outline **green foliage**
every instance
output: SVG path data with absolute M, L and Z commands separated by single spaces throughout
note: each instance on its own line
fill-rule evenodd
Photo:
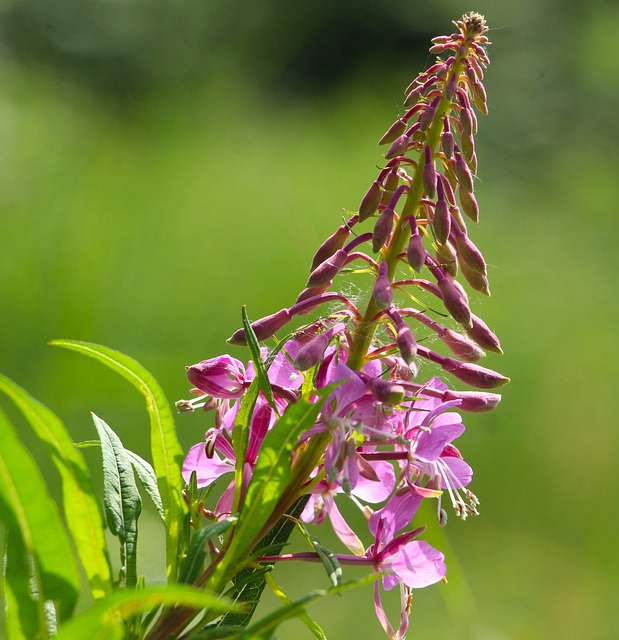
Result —
M 87 638 L 91 640 L 120 640 L 126 637 L 124 633 L 124 621 L 147 611 L 164 606 L 177 605 L 198 610 L 206 608 L 222 613 L 235 609 L 234 605 L 220 596 L 203 591 L 190 586 L 177 584 L 165 587 L 146 588 L 140 591 L 125 591 L 117 592 L 107 597 L 85 612 L 77 616 L 60 629 L 57 640 L 79 640 Z
M 9 601 L 17 604 L 18 610 L 17 614 L 8 613 L 12 626 L 20 626 L 25 636 L 48 638 L 49 633 L 49 601 L 53 602 L 60 621 L 67 619 L 71 614 L 76 604 L 80 588 L 79 574 L 69 539 L 55 504 L 48 493 L 45 481 L 36 463 L 20 441 L 14 428 L 4 414 L 0 411 L 0 512 L 3 522 L 9 532 L 7 550 L 9 569 L 7 577 Z M 14 537 L 20 537 L 20 542 L 11 547 Z M 31 606 L 27 596 L 28 592 L 35 605 Z M 37 632 L 32 635 L 33 619 Z M 21 611 L 22 603 L 26 604 L 27 610 Z
M 96 415 L 92 414 L 94 422 L 100 438 L 103 463 L 104 497 L 104 505 L 108 529 L 120 540 L 120 557 L 121 565 L 119 583 L 120 588 L 133 587 L 137 584 L 137 553 L 138 521 L 141 511 L 141 500 L 135 479 L 131 461 L 120 439 L 106 423 Z
M 130 450 L 125 450 L 135 472 L 146 492 L 154 504 L 161 518 L 165 521 L 165 516 L 162 501 L 157 482 L 157 478 L 153 468 L 148 462 Z
M 33 398 L 23 389 L 4 376 L 0 375 L 0 389 L 14 402 L 24 415 L 39 438 L 45 445 L 61 477 L 64 515 L 78 555 L 89 582 L 92 595 L 96 599 L 100 598 L 111 591 L 111 574 L 106 543 L 103 532 L 103 523 L 100 506 L 95 493 L 86 463 L 80 451 L 75 447 L 65 426 L 53 412 Z
M 181 473 L 183 453 L 177 438 L 172 412 L 161 388 L 151 374 L 133 359 L 119 352 L 100 345 L 70 340 L 55 340 L 51 344 L 74 350 L 98 360 L 130 381 L 146 398 L 151 427 L 151 450 L 164 510 L 166 525 L 166 563 L 168 580 L 176 581 L 179 559 L 183 553 L 181 533 L 187 509 L 182 496 L 183 483 Z
M 231 516 L 223 520 L 208 524 L 194 532 L 191 538 L 187 554 L 182 563 L 179 576 L 179 582 L 190 584 L 196 580 L 207 556 L 205 549 L 205 544 L 213 538 L 220 536 L 227 532 L 233 524 L 238 521 L 238 517 Z

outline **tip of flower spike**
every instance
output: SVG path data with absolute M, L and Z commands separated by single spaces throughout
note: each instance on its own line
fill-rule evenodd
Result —
M 467 35 L 477 36 L 485 33 L 488 29 L 485 18 L 484 16 L 476 12 L 469 12 L 464 14 L 460 20 L 453 23 Z

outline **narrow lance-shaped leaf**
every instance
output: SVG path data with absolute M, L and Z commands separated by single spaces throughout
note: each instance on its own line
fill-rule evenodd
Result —
M 104 525 L 99 502 L 93 487 L 89 471 L 82 454 L 73 443 L 65 426 L 54 413 L 9 379 L 0 374 L 0 388 L 16 405 L 28 421 L 36 434 L 45 445 L 61 477 L 64 515 L 78 555 L 88 579 L 93 597 L 97 600 L 111 591 L 111 573 L 107 548 L 104 535 Z
M 4 548 L 3 581 L 5 628 L 6 637 L 12 640 L 29 640 L 38 634 L 40 626 L 45 627 L 45 614 L 39 598 L 35 598 L 32 589 L 32 557 L 26 550 L 18 531 L 5 531 L 6 543 Z
M 194 533 L 191 539 L 186 557 L 184 558 L 179 575 L 179 582 L 186 583 L 193 583 L 197 577 L 206 557 L 205 544 L 214 537 L 222 535 L 238 520 L 238 516 L 231 516 L 223 520 L 208 524 Z
M 236 638 L 240 639 L 263 640 L 270 640 L 273 636 L 273 631 L 286 620 L 298 617 L 304 613 L 307 605 L 331 595 L 337 594 L 346 590 L 371 583 L 377 578 L 379 574 L 371 574 L 368 576 L 356 581 L 347 582 L 327 590 L 318 590 L 311 592 L 299 599 L 284 606 L 263 618 L 252 626 L 241 631 Z
M 182 493 L 184 484 L 181 473 L 183 451 L 178 441 L 171 409 L 160 386 L 149 372 L 133 359 L 119 352 L 100 345 L 70 340 L 53 340 L 51 344 L 73 350 L 94 358 L 98 360 L 127 379 L 139 390 L 146 399 L 151 428 L 151 450 L 155 472 L 157 477 L 165 515 L 166 531 L 166 561 L 168 581 L 177 581 L 178 562 L 184 550 L 178 547 L 181 543 L 181 533 L 187 512 Z
M 23 575 L 24 581 L 32 583 L 30 591 L 38 597 L 37 614 L 40 637 L 48 637 L 45 625 L 45 602 L 52 600 L 55 604 L 59 619 L 63 620 L 70 616 L 76 603 L 80 588 L 80 581 L 77 565 L 70 542 L 55 504 L 48 493 L 45 481 L 36 463 L 18 438 L 15 429 L 6 416 L 0 410 L 0 517 L 9 531 L 20 536 L 26 556 L 32 560 L 31 575 Z M 21 593 L 25 591 L 14 586 L 13 593 Z M 13 553 L 9 547 L 9 556 Z
M 153 502 L 161 518 L 165 519 L 162 500 L 159 492 L 156 475 L 151 465 L 145 460 L 130 450 L 125 450 L 133 467 L 135 472 L 146 492 Z
M 240 612 L 225 614 L 216 626 L 235 626 L 246 627 L 251 619 L 259 602 L 266 583 L 265 578 L 266 573 L 272 570 L 272 566 L 265 564 L 261 564 L 256 567 L 247 567 L 236 573 L 232 580 L 233 586 L 227 594 L 235 603 L 242 603 L 244 606 Z M 252 557 L 268 554 L 280 554 L 295 527 L 295 520 L 299 518 L 310 496 L 301 496 L 286 513 L 286 517 L 282 517 L 275 525 L 260 541 L 252 551 Z
M 272 408 L 278 414 L 278 409 L 275 403 L 273 393 L 266 369 L 262 361 L 260 346 L 258 340 L 249 320 L 245 305 L 242 308 L 242 320 L 248 346 L 251 354 L 254 367 L 260 388 Z
M 123 591 L 113 593 L 67 623 L 61 626 L 55 640 L 114 640 L 125 638 L 123 621 L 158 607 L 176 605 L 197 610 L 204 609 L 222 613 L 234 610 L 235 606 L 227 600 L 219 595 L 185 585 L 173 585 L 165 587 L 146 588 L 140 591 Z
M 242 399 L 235 421 L 232 437 L 232 442 L 236 458 L 235 469 L 235 491 L 233 505 L 233 511 L 237 511 L 240 506 L 243 477 L 243 469 L 248 446 L 250 425 L 255 404 L 261 390 L 277 414 L 278 410 L 275 403 L 267 372 L 276 355 L 283 346 L 283 342 L 270 352 L 266 364 L 262 362 L 259 343 L 247 315 L 245 307 L 243 307 L 242 315 L 246 339 L 252 358 L 256 375 Z
M 136 586 L 137 579 L 137 551 L 138 519 L 141 512 L 141 500 L 135 479 L 131 461 L 121 441 L 111 428 L 100 418 L 93 413 L 92 417 L 101 441 L 104 488 L 104 503 L 107 522 L 110 532 L 120 540 L 120 558 L 121 562 L 120 579 L 121 588 Z
M 319 625 L 303 610 L 298 615 L 298 617 L 318 640 L 327 640 L 327 636 Z M 276 597 L 286 605 L 293 605 L 293 601 L 291 601 L 274 579 L 273 575 L 269 572 L 265 577 L 267 583 Z

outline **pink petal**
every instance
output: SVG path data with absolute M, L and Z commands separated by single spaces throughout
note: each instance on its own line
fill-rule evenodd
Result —
M 361 556 L 365 555 L 365 549 L 361 541 L 345 521 L 338 509 L 331 495 L 325 494 L 323 496 L 326 508 L 334 530 L 339 539 L 345 544 L 350 551 L 356 555 Z
M 234 471 L 234 467 L 229 461 L 220 459 L 216 452 L 212 458 L 207 457 L 205 451 L 204 443 L 200 443 L 191 447 L 183 463 L 182 474 L 185 482 L 189 482 L 192 472 L 195 471 L 197 476 L 197 486 L 201 488 L 212 484 L 215 480 L 223 475 Z
M 370 463 L 375 470 L 380 481 L 373 481 L 361 475 L 360 474 L 352 494 L 364 501 L 374 504 L 385 501 L 393 490 L 395 486 L 395 473 L 392 465 L 384 461 L 375 461 Z
M 402 548 L 392 560 L 392 567 L 395 573 L 406 585 L 412 588 L 421 588 L 440 581 L 446 574 L 446 567 L 444 561 L 444 555 L 424 541 L 412 541 Z

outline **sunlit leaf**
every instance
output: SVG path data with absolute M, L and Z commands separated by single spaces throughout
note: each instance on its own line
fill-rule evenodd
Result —
M 56 640 L 115 640 L 125 637 L 123 621 L 163 605 L 168 606 L 178 605 L 197 610 L 207 608 L 212 611 L 222 613 L 233 610 L 235 606 L 227 600 L 218 595 L 186 585 L 172 585 L 174 586 L 149 588 L 139 591 L 121 591 L 113 593 L 73 619 L 60 627 Z
M 5 601 L 4 605 L 6 637 L 12 640 L 29 640 L 37 635 L 39 628 L 45 628 L 44 611 L 38 600 L 33 597 L 31 576 L 32 570 L 32 556 L 27 553 L 19 533 L 6 531 L 6 543 L 4 551 L 3 594 Z
M 80 588 L 79 574 L 72 547 L 57 509 L 47 490 L 46 484 L 37 464 L 18 438 L 14 427 L 2 412 L 0 412 L 0 517 L 10 533 L 21 536 L 22 550 L 16 545 L 17 552 L 25 554 L 32 559 L 31 575 L 25 574 L 22 579 L 31 584 L 30 591 L 38 597 L 37 617 L 39 624 L 39 632 L 44 634 L 44 629 L 40 626 L 45 617 L 45 601 L 54 600 L 61 621 L 70 616 L 76 603 Z M 25 592 L 16 586 L 12 589 L 15 594 Z M 9 557 L 13 552 L 9 545 L 8 550 Z
M 151 465 L 145 460 L 130 450 L 125 450 L 139 479 L 147 494 L 151 499 L 156 507 L 158 512 L 162 519 L 165 519 L 162 500 L 159 491 L 156 475 Z
M 231 516 L 223 520 L 205 525 L 194 533 L 190 542 L 187 554 L 182 563 L 179 576 L 179 582 L 186 583 L 192 583 L 196 579 L 206 557 L 205 544 L 214 537 L 219 536 L 226 532 L 239 518 L 235 516 Z
M 183 551 L 180 547 L 182 539 L 181 534 L 187 510 L 182 493 L 184 484 L 181 473 L 183 453 L 177 438 L 172 412 L 161 388 L 152 375 L 133 359 L 119 352 L 100 345 L 70 340 L 53 340 L 51 344 L 73 350 L 95 358 L 130 381 L 145 396 L 151 425 L 151 451 L 165 515 L 166 533 L 166 562 L 168 581 L 177 580 L 178 563 Z
M 101 441 L 104 489 L 104 503 L 107 523 L 111 533 L 120 540 L 120 587 L 135 586 L 137 581 L 137 549 L 138 521 L 141 511 L 141 500 L 135 479 L 131 461 L 120 439 L 105 422 L 93 413 L 92 417 Z
M 86 463 L 81 453 L 72 442 L 70 435 L 58 417 L 50 410 L 9 379 L 0 374 L 0 389 L 11 399 L 24 415 L 39 438 L 45 445 L 61 477 L 62 485 L 64 515 L 77 552 L 89 582 L 93 597 L 97 599 L 111 591 L 111 574 L 106 543 L 104 535 L 104 525 L 100 507 Z

